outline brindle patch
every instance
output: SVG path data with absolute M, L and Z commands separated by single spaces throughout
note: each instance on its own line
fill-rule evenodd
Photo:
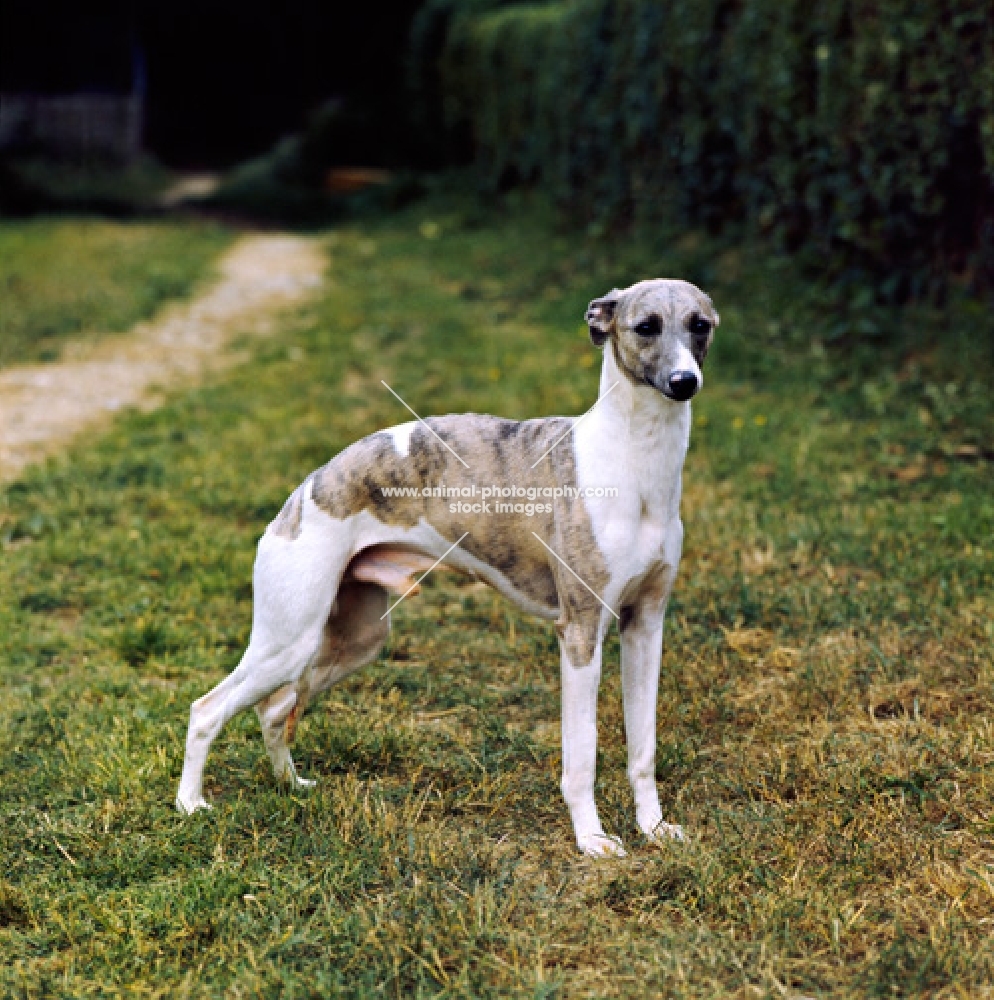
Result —
M 308 477 L 288 498 L 280 512 L 267 528 L 267 532 L 289 540 L 295 539 L 300 535 L 303 501 L 307 486 L 312 477 Z
M 598 623 L 605 607 L 601 602 L 609 580 L 609 573 L 593 535 L 593 531 L 585 501 L 578 497 L 562 497 L 555 525 L 555 541 L 548 543 L 573 571 L 571 573 L 557 561 L 555 566 L 560 597 L 560 622 L 567 624 L 593 623 L 595 627 L 570 630 L 571 640 L 566 643 L 570 662 L 579 667 L 589 663 L 594 654 L 599 637 Z M 571 437 L 562 443 L 569 447 L 558 447 L 549 455 L 557 481 L 576 481 L 575 453 Z M 582 584 L 573 574 L 580 577 Z
M 640 628 L 657 621 L 670 592 L 677 572 L 677 567 L 658 562 L 652 564 L 642 576 L 629 582 L 621 598 L 623 604 L 620 615 L 619 629 L 622 633 L 633 626 Z
M 389 433 L 380 432 L 355 443 L 314 474 L 313 498 L 319 507 L 340 520 L 366 509 L 381 522 L 409 529 L 424 520 L 451 542 L 468 533 L 460 547 L 505 576 L 516 590 L 538 604 L 559 611 L 562 623 L 576 623 L 592 617 L 599 622 L 601 604 L 542 546 L 549 545 L 596 593 L 602 593 L 610 578 L 594 536 L 585 502 L 579 497 L 492 497 L 485 502 L 479 494 L 482 488 L 577 486 L 571 418 L 551 418 L 518 422 L 484 415 L 469 414 L 431 418 L 413 430 L 407 457 L 398 453 Z M 549 505 L 552 511 L 497 513 L 497 503 Z M 571 652 L 571 661 L 581 666 L 592 657 L 596 635 Z M 453 491 L 469 491 L 476 484 L 478 495 L 424 496 L 421 490 L 443 486 Z M 491 513 L 474 513 L 457 509 L 459 504 L 490 503 Z M 414 496 L 384 496 L 383 488 L 415 490 Z M 559 443 L 532 468 L 534 463 L 560 438 Z M 437 438 L 468 464 L 467 469 Z
M 424 484 L 424 476 L 419 476 L 412 462 L 398 453 L 391 437 L 382 431 L 354 443 L 313 474 L 314 482 L 312 496 L 316 504 L 336 519 L 343 520 L 363 510 L 368 511 L 384 523 L 413 528 L 423 515 L 424 502 L 422 497 L 387 496 L 384 489 L 421 488 Z
M 572 667 L 581 669 L 589 664 L 597 651 L 602 636 L 599 621 L 593 618 L 579 623 L 574 622 L 566 623 L 561 617 L 556 623 L 556 629 L 559 636 L 561 648 L 564 652 L 567 660 Z
M 647 386 L 654 387 L 649 374 L 649 369 L 645 360 L 639 357 L 638 352 L 630 347 L 626 350 L 622 349 L 617 338 L 611 338 L 610 347 L 619 370 L 630 383 L 635 386 Z

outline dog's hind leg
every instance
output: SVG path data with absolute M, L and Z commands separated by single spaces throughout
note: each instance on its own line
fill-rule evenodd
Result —
M 299 537 L 289 539 L 269 530 L 260 540 L 254 571 L 253 627 L 249 645 L 237 668 L 208 694 L 192 703 L 183 771 L 176 801 L 179 811 L 190 812 L 207 806 L 202 789 L 203 770 L 210 746 L 224 724 L 241 710 L 254 706 L 288 685 L 294 687 L 322 650 L 324 628 L 346 560 L 345 542 L 319 515 L 310 524 L 306 509 Z M 273 745 L 278 756 L 283 753 L 277 739 Z
M 288 683 L 259 702 L 255 707 L 262 731 L 265 745 L 272 764 L 276 779 L 298 788 L 311 788 L 317 782 L 300 777 L 293 762 L 289 747 L 292 742 L 297 720 L 304 707 L 294 686 Z
M 188 813 L 208 806 L 202 791 L 203 772 L 209 748 L 225 723 L 241 711 L 253 706 L 295 680 L 314 656 L 319 640 L 317 635 L 305 635 L 300 641 L 284 649 L 265 649 L 253 639 L 238 667 L 214 689 L 191 705 L 184 766 L 176 802 L 178 810 Z
M 319 651 L 296 685 L 284 685 L 255 706 L 276 779 L 300 788 L 311 787 L 316 782 L 299 777 L 290 752 L 297 721 L 311 700 L 336 682 L 375 659 L 389 632 L 388 595 L 384 587 L 350 580 L 342 584 L 325 625 Z

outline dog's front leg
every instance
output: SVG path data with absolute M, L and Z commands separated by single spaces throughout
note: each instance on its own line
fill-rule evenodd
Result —
M 604 833 L 594 799 L 597 740 L 597 700 L 601 671 L 601 628 L 596 621 L 589 624 L 568 624 L 560 630 L 562 708 L 562 773 L 561 790 L 570 812 L 578 847 L 585 854 L 596 857 L 625 856 L 621 841 Z
M 657 692 L 661 660 L 665 601 L 657 599 L 640 602 L 631 609 L 632 615 L 621 630 L 622 681 L 626 737 L 628 745 L 628 773 L 635 800 L 637 824 L 648 840 L 657 841 L 667 838 L 686 839 L 683 830 L 677 825 L 664 822 L 655 777 Z

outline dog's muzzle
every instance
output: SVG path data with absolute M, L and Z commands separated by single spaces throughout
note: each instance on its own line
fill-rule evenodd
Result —
M 663 390 L 663 394 L 676 401 L 687 401 L 695 395 L 699 387 L 699 380 L 695 373 L 685 370 L 679 370 L 671 373 Z

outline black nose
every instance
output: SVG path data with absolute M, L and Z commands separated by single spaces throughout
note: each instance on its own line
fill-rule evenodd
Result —
M 698 388 L 698 378 L 692 371 L 675 371 L 669 376 L 668 384 L 671 397 L 678 401 L 686 401 L 694 396 Z

